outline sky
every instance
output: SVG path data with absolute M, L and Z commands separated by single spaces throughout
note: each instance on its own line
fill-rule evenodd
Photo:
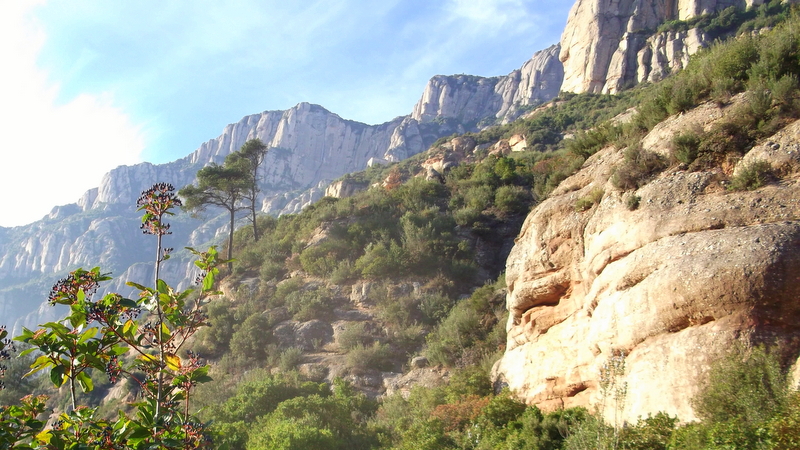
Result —
M 117 166 L 142 162 L 163 163 L 184 157 L 246 115 L 269 110 L 285 110 L 303 101 L 318 104 L 346 119 L 375 125 L 410 113 L 431 76 L 439 74 L 505 75 L 521 66 L 534 53 L 558 42 L 572 2 L 561 0 L 330 0 L 289 2 L 273 0 L 182 1 L 140 0 L 133 2 L 94 0 L 0 0 L 0 133 L 3 171 L 0 177 L 0 227 L 18 226 L 43 218 L 54 206 L 76 202 L 86 190 L 99 185 L 103 175 Z

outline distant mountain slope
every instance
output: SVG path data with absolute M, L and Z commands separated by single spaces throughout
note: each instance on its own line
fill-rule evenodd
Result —
M 462 83 L 463 76 L 438 76 L 431 80 L 426 95 L 442 84 L 449 86 L 423 113 L 415 114 L 426 103 L 424 95 L 413 115 L 399 117 L 381 125 L 369 125 L 344 119 L 317 105 L 302 103 L 286 111 L 269 111 L 248 116 L 224 129 L 221 135 L 204 143 L 185 158 L 159 165 L 147 163 L 118 167 L 105 175 L 99 187 L 89 190 L 74 204 L 55 207 L 48 216 L 32 224 L 8 229 L 0 228 L 0 318 L 17 329 L 22 323 L 33 325 L 45 318 L 49 310 L 41 305 L 52 282 L 75 268 L 100 266 L 117 277 L 110 289 L 124 289 L 124 281 L 148 282 L 150 256 L 140 242 L 135 202 L 141 192 L 157 182 L 168 182 L 179 188 L 192 182 L 200 168 L 212 162 L 221 163 L 228 154 L 239 149 L 246 140 L 258 137 L 271 148 L 264 164 L 262 211 L 273 214 L 294 213 L 323 196 L 325 187 L 333 180 L 347 173 L 365 169 L 370 159 L 398 161 L 423 151 L 439 137 L 476 129 L 477 122 L 493 123 L 496 119 L 514 117 L 523 108 L 554 98 L 563 72 L 552 47 L 546 51 L 538 53 L 520 69 L 505 77 L 485 78 L 472 76 L 469 83 Z M 225 230 L 225 224 L 210 214 L 200 220 L 185 216 L 175 217 L 169 245 L 178 248 L 205 245 Z M 176 260 L 170 261 L 165 278 L 176 284 L 191 277 L 191 266 L 176 253 Z M 492 86 L 485 95 L 475 96 L 475 86 Z

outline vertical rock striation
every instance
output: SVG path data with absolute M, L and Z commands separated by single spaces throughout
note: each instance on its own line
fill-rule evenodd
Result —
M 669 20 L 686 20 L 700 15 L 718 12 L 730 6 L 744 8 L 763 4 L 766 0 L 578 0 L 571 9 L 566 27 L 562 36 L 560 58 L 564 66 L 565 75 L 562 90 L 572 92 L 615 93 L 637 82 L 658 80 L 666 73 L 683 68 L 689 55 L 707 44 L 707 38 L 697 29 L 685 35 L 675 34 L 654 35 L 659 25 Z
M 519 69 L 503 77 L 487 78 L 467 75 L 435 76 L 429 82 L 419 102 L 415 106 L 410 117 L 421 123 L 428 123 L 436 119 L 455 119 L 465 124 L 491 125 L 496 122 L 507 123 L 517 118 L 529 106 L 534 106 L 553 99 L 559 94 L 563 78 L 563 67 L 558 58 L 560 47 L 555 45 L 538 52 Z
M 797 138 L 800 127 L 799 121 L 752 150 L 787 176 L 780 182 L 755 191 L 729 192 L 720 186 L 715 171 L 690 172 L 669 170 L 634 192 L 619 192 L 609 180 L 625 151 L 606 147 L 588 159 L 580 171 L 566 180 L 528 216 L 507 262 L 508 343 L 505 354 L 495 367 L 493 376 L 527 401 L 548 409 L 575 406 L 600 407 L 604 403 L 599 385 L 602 366 L 613 357 L 623 356 L 626 371 L 619 383 L 627 383 L 627 395 L 622 405 L 622 419 L 629 422 L 663 411 L 684 421 L 696 419 L 690 400 L 700 390 L 711 362 L 737 341 L 760 342 L 795 342 L 800 336 L 800 253 L 800 177 Z M 728 112 L 712 104 L 673 118 L 655 128 L 641 143 L 649 151 L 666 153 L 672 134 L 697 126 L 708 126 Z M 576 201 L 598 188 L 605 190 L 601 203 L 585 211 L 575 211 Z M 632 211 L 625 202 L 632 195 L 640 196 L 640 206 Z

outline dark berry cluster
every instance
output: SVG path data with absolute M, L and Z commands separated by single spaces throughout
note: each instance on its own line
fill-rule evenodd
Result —
M 110 357 L 109 361 L 106 365 L 106 373 L 109 378 L 109 380 L 112 384 L 117 382 L 121 373 L 122 369 L 121 365 L 116 355 Z
M 194 281 L 196 285 L 202 285 L 205 278 L 208 272 L 202 271 L 196 277 Z
M 187 422 L 182 425 L 182 429 L 185 434 L 184 443 L 184 448 L 207 448 L 211 446 L 212 440 L 205 425 L 201 423 L 191 422 Z
M 92 303 L 87 306 L 87 319 L 90 321 L 96 321 L 102 323 L 125 322 L 130 319 L 134 319 L 138 317 L 141 312 L 141 308 L 137 307 L 132 307 L 120 306 L 119 302 L 123 298 L 118 294 L 111 294 L 101 303 Z
M 161 222 L 164 214 L 168 214 L 170 209 L 174 207 L 178 207 L 182 205 L 181 201 L 174 192 L 174 187 L 168 183 L 157 183 L 150 188 L 142 192 L 136 203 L 140 210 L 146 210 L 141 227 L 143 234 L 164 235 L 170 234 L 169 230 L 170 224 Z
M 92 443 L 98 448 L 104 450 L 115 450 L 124 448 L 124 447 L 116 443 L 114 437 L 114 430 L 110 426 L 106 426 L 101 430 Z
M 48 300 L 51 305 L 60 304 L 73 304 L 77 299 L 78 291 L 83 291 L 87 298 L 90 298 L 96 291 L 99 285 L 99 281 L 103 276 L 96 272 L 92 271 L 86 271 L 80 269 L 70 273 L 67 277 L 60 280 L 54 284 L 48 296 Z

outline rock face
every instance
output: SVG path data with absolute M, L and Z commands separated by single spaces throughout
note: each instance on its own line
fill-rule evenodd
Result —
M 668 20 L 686 20 L 702 14 L 718 12 L 730 6 L 742 8 L 764 4 L 764 0 L 578 0 L 570 11 L 566 28 L 562 36 L 560 59 L 564 66 L 564 81 L 561 90 L 570 92 L 615 93 L 636 82 L 657 80 L 670 70 L 684 68 L 687 56 L 708 43 L 702 32 L 695 30 L 684 35 L 674 33 L 661 35 L 652 35 L 658 26 Z
M 697 393 L 711 362 L 736 341 L 795 340 L 800 334 L 800 252 L 800 180 L 797 151 L 800 123 L 795 123 L 751 151 L 785 175 L 780 182 L 749 192 L 727 192 L 720 184 L 720 170 L 690 173 L 673 167 L 635 192 L 621 193 L 608 181 L 616 165 L 622 161 L 624 151 L 608 148 L 592 156 L 578 173 L 566 180 L 528 216 L 507 263 L 508 348 L 495 369 L 493 375 L 525 400 L 545 408 L 600 405 L 604 402 L 598 385 L 601 366 L 613 357 L 624 357 L 625 373 L 618 382 L 628 383 L 622 417 L 629 422 L 662 410 L 683 420 L 696 419 L 689 400 Z M 643 140 L 644 148 L 665 154 L 670 135 L 693 126 L 708 127 L 727 112 L 711 104 L 694 112 L 670 119 Z M 601 202 L 585 212 L 576 212 L 575 201 L 597 188 L 605 190 Z M 639 209 L 629 210 L 625 201 L 633 194 L 641 198 Z
M 519 69 L 504 77 L 485 78 L 467 75 L 443 76 L 436 76 L 430 80 L 420 100 L 415 106 L 411 117 L 421 123 L 429 123 L 436 119 L 457 119 L 463 123 L 474 123 L 490 125 L 496 122 L 506 123 L 515 119 L 524 111 L 524 107 L 539 104 L 550 100 L 558 96 L 563 78 L 563 68 L 558 58 L 560 47 L 555 45 L 537 53 Z

